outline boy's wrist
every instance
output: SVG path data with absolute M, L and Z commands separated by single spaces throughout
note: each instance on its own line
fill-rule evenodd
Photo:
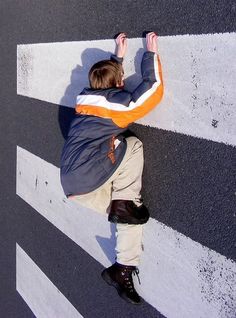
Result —
M 111 57 L 111 59 L 115 61 L 120 64 L 124 63 L 123 62 L 123 57 L 119 57 L 118 55 L 114 54 L 112 54 Z
M 118 49 L 115 54 L 118 58 L 122 58 L 123 60 L 124 56 L 124 54 L 121 50 L 120 52 L 119 49 Z

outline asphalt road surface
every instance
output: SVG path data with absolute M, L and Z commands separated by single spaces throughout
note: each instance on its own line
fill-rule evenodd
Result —
M 35 211 L 32 207 L 16 195 L 16 145 L 24 148 L 43 159 L 59 167 L 61 150 L 64 142 L 63 135 L 66 131 L 73 111 L 65 107 L 52 105 L 47 102 L 17 95 L 16 90 L 16 44 L 110 39 L 119 31 L 127 32 L 129 37 L 141 37 L 144 30 L 153 30 L 161 36 L 173 35 L 236 32 L 236 8 L 235 1 L 127 1 L 123 2 L 109 1 L 13 1 L 7 0 L 0 3 L 1 18 L 0 23 L 0 92 L 1 109 L 0 130 L 1 195 L 0 200 L 0 317 L 33 317 L 35 316 L 16 290 L 16 242 L 21 246 L 81 314 L 86 317 L 165 317 L 146 302 L 138 308 L 125 303 L 101 281 L 100 276 L 103 266 L 94 259 Z M 235 246 L 235 201 L 236 195 L 235 168 L 236 148 L 225 144 L 135 124 L 130 129 L 144 142 L 145 156 L 145 167 L 143 181 L 143 197 L 151 212 L 152 217 L 197 242 L 235 261 L 236 257 Z M 83 297 L 78 297 L 78 288 L 83 291 Z

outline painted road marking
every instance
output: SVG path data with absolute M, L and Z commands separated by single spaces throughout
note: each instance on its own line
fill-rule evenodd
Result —
M 235 62 L 236 50 L 236 33 L 224 33 L 220 34 L 188 35 L 159 37 L 159 49 L 163 66 L 165 89 L 164 99 L 158 107 L 142 119 L 137 122 L 146 125 L 232 145 L 236 145 L 236 110 L 235 106 L 236 94 L 235 86 L 236 78 L 236 66 Z M 17 45 L 17 94 L 27 96 L 57 104 L 74 107 L 76 95 L 88 84 L 87 76 L 90 66 L 97 61 L 109 57 L 107 51 L 114 52 L 114 40 L 98 40 L 94 41 L 68 42 Z M 127 89 L 133 89 L 140 80 L 140 62 L 143 51 L 142 38 L 135 39 L 129 39 L 129 45 L 124 64 L 126 77 L 130 77 L 127 81 Z
M 229 259 L 177 232 L 152 218 L 145 227 L 144 236 L 144 251 L 140 268 L 142 285 L 136 287 L 144 299 L 164 315 L 169 318 L 234 317 L 236 310 L 236 263 Z M 17 194 L 44 217 L 104 266 L 110 266 L 114 248 L 114 236 L 105 217 L 91 210 L 85 208 L 66 199 L 61 187 L 59 177 L 59 169 L 51 164 L 20 147 L 17 147 Z
M 54 317 L 59 318 L 79 318 L 83 317 L 67 299 L 50 280 L 26 253 L 17 243 L 16 246 L 16 288 L 19 293 L 37 318 L 50 318 Z

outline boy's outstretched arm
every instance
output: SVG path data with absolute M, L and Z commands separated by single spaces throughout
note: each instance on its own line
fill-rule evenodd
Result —
M 116 52 L 116 56 L 119 58 L 124 58 L 125 54 L 126 54 L 127 46 L 127 37 L 125 33 L 120 33 L 116 39 L 116 45 L 117 43 Z
M 146 115 L 149 112 L 160 102 L 164 92 L 162 76 L 161 65 L 159 57 L 157 53 L 157 35 L 153 32 L 147 34 L 146 38 L 146 42 L 147 50 L 144 54 L 142 60 L 141 66 L 142 80 L 141 84 L 136 88 L 132 94 L 132 100 L 128 107 L 117 110 L 113 110 L 111 115 L 112 119 L 118 126 L 123 128 L 125 127 Z
M 77 106 L 77 112 L 83 114 L 92 115 L 104 118 L 110 118 L 119 128 L 125 128 L 130 124 L 143 117 L 149 112 L 160 102 L 163 95 L 163 84 L 160 60 L 157 53 L 157 37 L 155 33 L 152 32 L 147 34 L 146 41 L 147 50 L 143 56 L 141 65 L 142 81 L 140 85 L 131 93 L 124 91 L 124 95 L 128 95 L 127 102 L 130 104 L 123 104 L 118 101 L 114 102 L 104 103 L 103 102 L 95 107 L 91 107 L 80 102 Z M 118 36 L 117 53 L 121 57 L 114 56 L 118 63 L 122 63 L 123 57 L 126 53 L 127 41 L 126 37 L 120 33 L 120 39 Z
M 116 38 L 115 40 L 116 44 L 115 54 L 111 56 L 111 60 L 114 60 L 119 63 L 122 64 L 124 56 L 125 56 L 127 49 L 127 37 L 125 33 L 120 33 Z

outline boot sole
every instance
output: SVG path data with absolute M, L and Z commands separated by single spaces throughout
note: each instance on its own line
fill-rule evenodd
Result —
M 127 297 L 123 294 L 122 294 L 119 286 L 118 283 L 117 283 L 113 280 L 112 279 L 109 274 L 108 274 L 106 270 L 104 270 L 101 274 L 101 275 L 103 279 L 108 285 L 112 286 L 116 289 L 118 293 L 121 298 L 128 302 L 136 305 L 140 305 L 142 303 L 141 301 L 137 303 L 137 302 L 132 301 L 131 299 Z
M 132 221 L 120 218 L 116 215 L 109 215 L 108 217 L 108 221 L 112 223 L 116 223 L 129 224 L 133 224 L 137 225 L 139 224 L 143 224 L 147 223 L 148 219 L 133 219 Z

